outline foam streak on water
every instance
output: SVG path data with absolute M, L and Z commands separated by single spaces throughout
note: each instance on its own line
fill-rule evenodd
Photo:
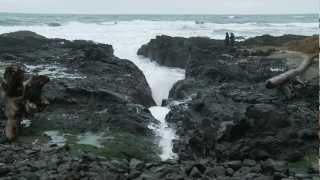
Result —
M 155 130 L 157 134 L 161 137 L 159 141 L 159 146 L 161 147 L 162 151 L 160 158 L 163 160 L 176 158 L 177 155 L 176 154 L 172 152 L 173 144 L 172 145 L 172 140 L 176 138 L 176 133 L 174 129 L 169 127 L 165 119 L 166 115 L 170 112 L 170 109 L 166 107 L 155 106 L 150 108 L 150 112 L 152 113 L 154 117 L 160 121 L 160 126 L 156 129 Z
M 79 141 L 76 143 L 81 144 L 94 146 L 99 148 L 102 147 L 103 147 L 100 141 L 103 137 L 103 133 L 97 134 L 91 132 L 87 132 L 87 133 L 79 135 L 78 138 Z
M 26 70 L 31 73 L 41 75 L 45 75 L 49 77 L 51 79 L 67 78 L 68 79 L 78 79 L 87 78 L 84 76 L 82 76 L 76 73 L 73 74 L 64 72 L 68 70 L 64 67 L 60 67 L 56 65 L 26 65 L 25 63 Z
M 65 145 L 66 141 L 66 140 L 63 134 L 58 131 L 50 130 L 52 131 L 48 131 L 44 132 L 45 135 L 49 137 L 48 145 L 49 143 L 49 145 L 53 144 L 59 146 L 61 146 Z

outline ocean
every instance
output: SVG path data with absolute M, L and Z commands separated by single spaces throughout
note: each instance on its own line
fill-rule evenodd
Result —
M 317 22 L 318 18 L 318 14 L 300 14 L 278 15 L 101 15 L 61 14 L 28 14 L 0 13 L 0 25 L 40 25 L 44 25 L 48 23 L 56 22 L 62 24 L 74 21 L 74 22 L 91 23 L 99 23 L 119 21 L 132 21 L 136 20 L 153 21 L 200 21 L 208 23 L 228 24 L 231 23 L 313 23 Z
M 151 88 L 153 97 L 159 106 L 162 100 L 167 98 L 170 90 L 176 81 L 184 79 L 185 75 L 183 69 L 169 68 L 161 66 L 143 57 L 137 56 L 137 49 L 158 35 L 165 35 L 186 37 L 199 36 L 220 39 L 224 38 L 226 32 L 233 32 L 237 37 L 248 38 L 259 35 L 268 34 L 278 36 L 285 34 L 310 35 L 318 34 L 318 15 L 314 14 L 284 15 L 59 15 L 37 14 L 22 14 L 0 13 L 0 34 L 22 30 L 29 30 L 50 38 L 61 38 L 71 40 L 79 39 L 90 40 L 101 43 L 111 44 L 115 50 L 115 55 L 121 58 L 128 59 L 137 65 L 143 72 Z M 154 130 L 161 138 L 159 144 L 163 150 L 161 157 L 163 159 L 171 158 L 175 156 L 172 152 L 172 139 L 176 139 L 174 129 L 169 128 L 164 118 L 169 111 L 169 108 L 157 106 L 149 109 L 162 125 Z M 58 71 L 53 75 L 59 77 L 65 76 L 61 70 L 61 74 L 56 74 Z
M 45 26 L 52 25 L 57 23 L 63 26 L 72 26 L 81 28 L 81 25 L 89 27 L 91 25 L 99 26 L 103 27 L 108 26 L 116 26 L 121 27 L 125 25 L 129 28 L 151 28 L 160 30 L 183 31 L 189 31 L 195 35 L 198 35 L 200 31 L 202 35 L 216 38 L 224 36 L 225 31 L 234 31 L 240 36 L 246 37 L 254 35 L 265 34 L 273 34 L 277 35 L 286 34 L 301 34 L 308 35 L 317 33 L 318 25 L 318 14 L 266 15 L 62 15 L 56 14 L 52 15 L 48 14 L 24 14 L 0 13 L 0 27 L 2 28 L 16 26 L 22 27 L 39 26 Z

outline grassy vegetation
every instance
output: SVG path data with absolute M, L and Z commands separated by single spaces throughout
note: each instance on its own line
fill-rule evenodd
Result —
M 101 143 L 103 147 L 98 148 L 92 145 L 88 145 L 78 144 L 78 135 L 83 134 L 83 131 L 82 133 L 74 129 L 58 129 L 54 127 L 56 126 L 49 124 L 53 121 L 46 121 L 47 124 L 43 123 L 40 123 L 40 120 L 36 120 L 32 122 L 31 127 L 22 129 L 21 134 L 22 139 L 32 142 L 37 139 L 44 143 L 48 142 L 48 138 L 44 136 L 44 132 L 51 130 L 56 130 L 60 132 L 62 136 L 66 139 L 66 144 L 69 146 L 72 153 L 76 154 L 80 152 L 88 152 L 100 155 L 109 158 L 124 159 L 128 159 L 135 158 L 147 161 L 152 160 L 159 160 L 158 154 L 160 153 L 159 147 L 153 143 L 151 139 L 143 136 L 140 136 L 129 133 L 122 130 L 114 130 L 105 131 L 102 139 Z
M 67 137 L 68 140 L 67 143 L 69 145 L 71 152 L 76 154 L 80 152 L 88 152 L 92 153 L 109 158 L 113 159 L 128 159 L 135 158 L 147 161 L 155 160 L 159 160 L 158 153 L 159 155 L 159 149 L 149 140 L 142 137 L 138 137 L 128 133 L 116 132 L 117 133 L 112 133 L 112 137 L 106 141 L 102 142 L 103 147 L 96 147 L 92 145 L 77 144 L 75 139 L 70 139 Z
M 306 153 L 306 154 L 302 160 L 295 162 L 290 162 L 289 164 L 289 168 L 294 169 L 298 171 L 304 172 L 310 170 L 308 169 L 312 169 L 314 167 L 318 167 L 319 160 L 319 156 L 318 152 L 314 151 L 313 151 Z
M 319 36 L 311 36 L 313 37 L 308 37 L 302 40 L 292 41 L 287 44 L 288 49 L 293 51 L 297 51 L 312 55 L 313 54 L 318 54 L 319 52 Z

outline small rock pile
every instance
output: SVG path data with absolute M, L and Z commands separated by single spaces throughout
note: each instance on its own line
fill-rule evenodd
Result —
M 249 180 L 254 179 L 263 180 L 308 179 L 312 179 L 311 175 L 303 174 L 296 174 L 289 170 L 287 162 L 268 159 L 264 161 L 258 161 L 246 159 L 242 161 L 234 161 L 218 162 L 206 159 L 197 161 L 184 161 L 182 162 L 169 160 L 162 162 L 144 162 L 137 159 L 109 159 L 88 153 L 80 152 L 76 155 L 69 151 L 67 146 L 63 147 L 36 146 L 34 145 L 10 144 L 12 145 L 0 145 L 0 179 L 5 180 L 11 180 L 15 179 L 24 180 L 43 180 L 66 179 L 74 180 L 77 179 L 86 180 L 90 179 L 99 180 L 156 180 L 197 180 L 210 180 L 214 179 L 225 180 Z

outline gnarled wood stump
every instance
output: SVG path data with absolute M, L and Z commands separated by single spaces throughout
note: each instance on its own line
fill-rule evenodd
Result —
M 9 141 L 14 140 L 18 135 L 20 124 L 23 118 L 26 118 L 31 116 L 35 113 L 43 111 L 44 107 L 48 106 L 48 101 L 43 97 L 41 92 L 44 85 L 49 82 L 49 78 L 46 76 L 33 76 L 26 80 L 25 73 L 22 69 L 17 66 L 11 66 L 6 68 L 3 79 L 1 83 L 1 93 L 5 100 L 5 114 L 7 118 L 7 121 L 5 129 L 5 134 Z

